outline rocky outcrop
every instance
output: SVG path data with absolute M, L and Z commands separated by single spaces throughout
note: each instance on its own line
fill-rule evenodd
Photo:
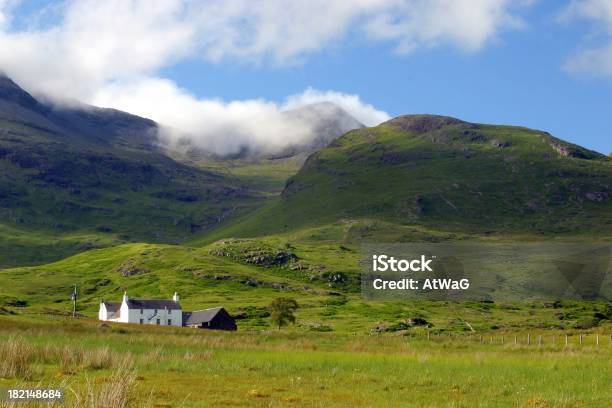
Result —
M 452 117 L 433 115 L 403 115 L 390 120 L 384 123 L 405 131 L 415 133 L 424 133 L 442 129 L 452 125 L 467 129 L 475 127 L 475 125 Z

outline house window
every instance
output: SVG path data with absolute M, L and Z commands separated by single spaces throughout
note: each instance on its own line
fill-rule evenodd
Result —
M 143 319 L 141 319 L 143 318 L 139 319 L 139 323 L 142 324 L 143 324 Z
M 160 319 L 156 319 L 156 324 L 159 325 L 160 325 Z
M 172 320 L 170 319 L 168 319 L 167 324 L 170 325 L 172 324 Z

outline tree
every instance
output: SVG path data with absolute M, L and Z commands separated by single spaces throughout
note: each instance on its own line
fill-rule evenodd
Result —
M 295 317 L 293 313 L 299 307 L 297 302 L 293 299 L 280 297 L 282 298 L 277 298 L 271 303 L 269 307 L 271 314 L 270 318 L 273 325 L 277 326 L 279 330 L 283 326 L 287 325 L 289 323 L 295 323 Z

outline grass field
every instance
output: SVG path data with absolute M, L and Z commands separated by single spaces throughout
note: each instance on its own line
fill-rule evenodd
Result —
M 130 406 L 169 407 L 244 406 L 384 407 L 388 406 L 495 407 L 516 406 L 537 407 L 604 407 L 612 401 L 612 347 L 605 332 L 600 332 L 600 345 L 595 345 L 594 332 L 590 332 L 580 346 L 576 332 L 532 332 L 530 336 L 544 335 L 544 343 L 526 345 L 526 332 L 493 333 L 494 345 L 486 332 L 482 345 L 477 336 L 432 337 L 386 336 L 370 336 L 328 333 L 300 333 L 293 331 L 241 331 L 233 333 L 185 329 L 102 324 L 93 320 L 44 317 L 40 315 L 0 316 L 0 353 L 4 358 L 0 363 L 0 387 L 59 386 L 65 388 L 68 406 L 120 406 L 121 400 Z M 569 346 L 564 346 L 563 334 L 570 334 Z M 554 334 L 558 336 L 554 346 L 550 337 Z M 98 405 L 86 405 L 94 399 Z M 505 344 L 500 343 L 504 334 Z

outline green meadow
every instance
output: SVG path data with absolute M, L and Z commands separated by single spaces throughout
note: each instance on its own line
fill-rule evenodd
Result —
M 374 336 L 341 333 L 306 333 L 293 330 L 264 330 L 229 333 L 176 328 L 105 324 L 87 318 L 75 319 L 38 315 L 0 316 L 1 372 L 0 387 L 62 387 L 65 391 L 67 406 L 135 406 L 139 407 L 268 406 L 375 407 L 400 406 L 444 407 L 503 406 L 538 407 L 581 407 L 608 406 L 612 396 L 612 345 L 604 334 L 600 333 L 600 345 L 595 345 L 595 331 L 589 331 L 580 345 L 577 331 L 533 331 L 531 344 L 526 344 L 526 332 L 484 332 L 482 342 L 477 335 L 433 336 Z M 535 343 L 536 335 L 544 335 L 542 344 Z M 564 344 L 563 337 L 569 333 L 569 346 Z M 558 335 L 553 345 L 552 334 Z

